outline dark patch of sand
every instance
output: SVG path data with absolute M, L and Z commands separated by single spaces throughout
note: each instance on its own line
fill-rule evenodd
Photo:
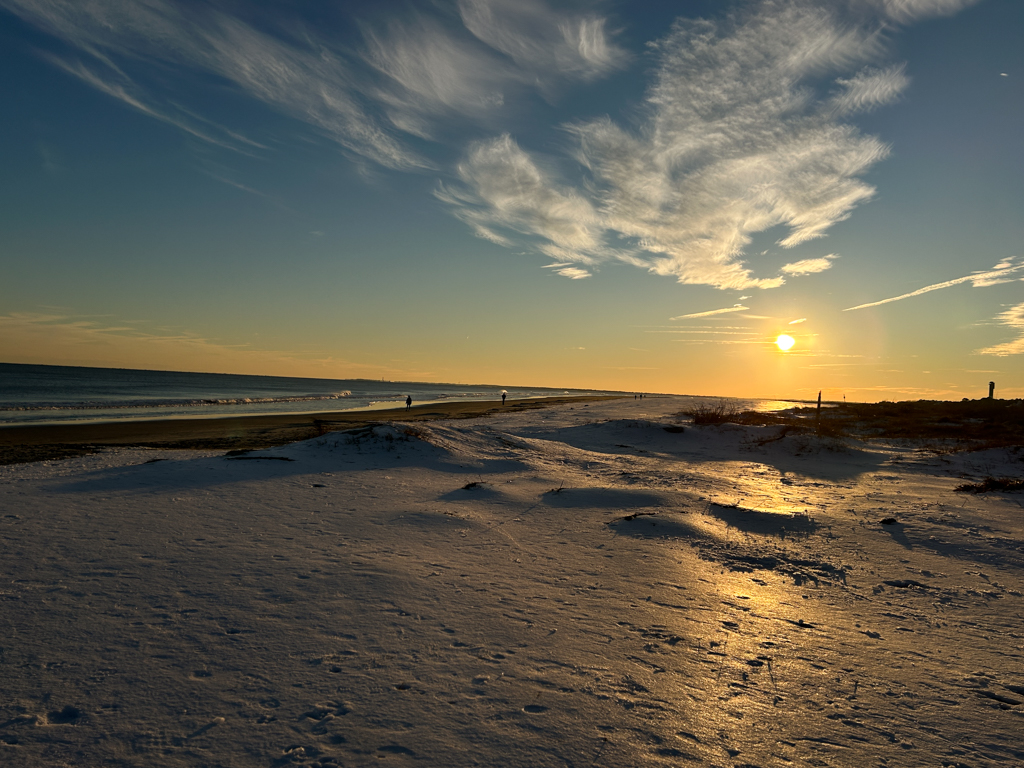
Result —
M 494 401 L 465 401 L 385 410 L 157 420 L 5 426 L 0 428 L 0 465 L 69 458 L 94 453 L 104 448 L 121 446 L 173 449 L 241 450 L 273 447 L 311 438 L 332 431 L 346 430 L 374 424 L 396 421 L 406 422 L 485 417 L 491 414 L 530 410 L 568 403 L 615 399 L 620 396 L 578 396 L 510 400 L 504 405 Z

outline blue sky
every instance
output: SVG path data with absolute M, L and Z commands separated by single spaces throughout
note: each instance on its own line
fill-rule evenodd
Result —
M 1013 0 L 887 0 L 637 3 L 556 3 L 498 0 L 409 3 L 236 2 L 0 0 L 2 258 L 0 360 L 17 362 L 607 388 L 704 394 L 875 399 L 980 396 L 993 378 L 1003 396 L 1024 396 L 1024 251 L 1021 247 L 1024 5 Z M 783 332 L 797 340 L 785 353 L 774 342 Z

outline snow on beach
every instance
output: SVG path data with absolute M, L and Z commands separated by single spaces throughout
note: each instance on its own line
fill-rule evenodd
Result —
M 64 461 L 0 467 L 0 764 L 23 766 L 346 766 L 350 765 L 561 766 L 998 765 L 1024 762 L 1024 571 L 1021 495 L 953 493 L 962 476 L 1021 474 L 1021 459 L 1008 451 L 942 455 L 914 447 L 780 435 L 777 427 L 691 427 L 673 416 L 682 406 L 671 397 L 570 405 L 485 419 L 384 425 L 237 456 L 220 452 L 119 450 Z

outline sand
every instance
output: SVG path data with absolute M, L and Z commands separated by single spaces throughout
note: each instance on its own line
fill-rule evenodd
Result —
M 384 423 L 232 457 L 220 451 L 111 448 L 90 456 L 0 467 L 0 764 L 23 766 L 287 766 L 437 765 L 450 766 L 975 766 L 1021 764 L 1024 718 L 1024 536 L 1020 494 L 964 495 L 953 490 L 965 478 L 1022 473 L 1021 457 L 1009 449 L 943 455 L 904 442 L 870 443 L 780 433 L 776 427 L 693 427 L 674 415 L 681 405 L 670 397 L 566 404 L 485 418 Z
M 566 403 L 613 399 L 621 396 L 575 396 L 508 400 L 506 404 L 493 401 L 457 401 L 375 410 L 204 418 L 172 418 L 81 423 L 70 422 L 19 426 L 15 425 L 0 425 L 0 465 L 84 455 L 104 446 L 132 446 L 171 449 L 205 448 L 212 449 L 235 449 L 258 448 L 286 444 L 321 434 L 325 430 L 356 427 L 399 419 L 410 421 L 432 420 L 442 418 L 472 418 L 510 411 L 516 412 Z

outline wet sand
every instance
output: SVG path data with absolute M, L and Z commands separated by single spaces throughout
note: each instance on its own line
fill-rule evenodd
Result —
M 529 410 L 568 403 L 616 399 L 622 396 L 578 396 L 510 400 L 504 405 L 496 401 L 461 401 L 382 410 L 159 420 L 5 426 L 0 426 L 0 465 L 64 458 L 88 454 L 105 447 L 126 446 L 172 449 L 215 449 L 236 450 L 266 448 L 306 439 L 327 432 L 392 421 L 418 421 L 459 418 L 473 418 L 500 413 Z

